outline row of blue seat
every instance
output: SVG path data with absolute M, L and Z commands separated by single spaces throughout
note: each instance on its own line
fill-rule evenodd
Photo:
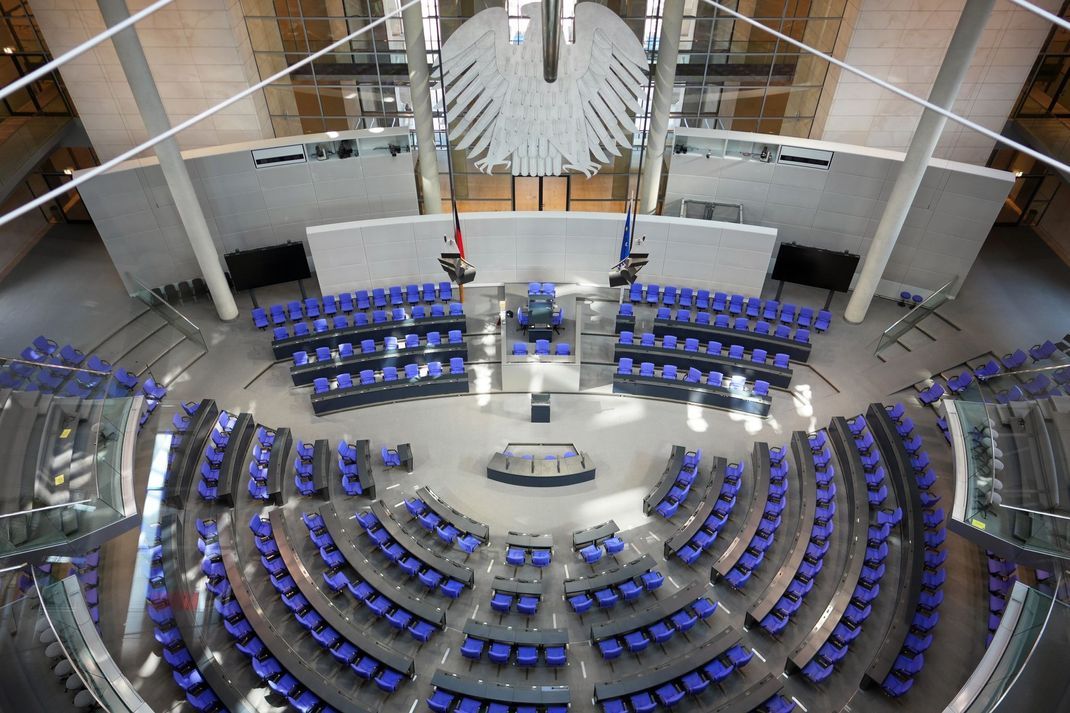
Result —
M 236 423 L 237 417 L 222 409 L 209 435 L 210 441 L 206 446 L 200 466 L 200 478 L 198 484 L 198 492 L 203 500 L 214 501 L 218 496 L 218 482 L 220 475 L 220 468 L 224 459 L 232 430 Z
M 724 382 L 724 373 L 717 371 L 710 371 L 706 378 L 706 382 L 702 382 L 702 371 L 692 366 L 682 378 L 685 383 L 704 384 L 713 387 L 726 388 L 733 391 L 745 392 L 746 378 L 741 375 L 732 375 L 726 385 Z M 617 374 L 629 376 L 634 374 L 634 363 L 631 357 L 622 357 L 618 363 Z M 769 382 L 761 379 L 754 381 L 751 393 L 758 396 L 768 396 Z M 676 365 L 664 365 L 661 369 L 662 378 L 675 381 L 679 379 L 678 371 Z M 638 376 L 655 377 L 655 365 L 651 362 L 641 362 Z
M 541 654 L 546 665 L 556 667 L 567 664 L 567 649 L 566 645 L 541 646 L 527 645 L 481 638 L 468 633 L 459 651 L 464 657 L 473 660 L 481 660 L 485 649 L 490 661 L 497 664 L 507 664 L 514 660 L 519 667 L 531 667 L 537 665 Z
M 216 694 L 205 682 L 182 638 L 174 617 L 171 601 L 166 589 L 162 553 L 159 537 L 159 528 L 157 524 L 155 541 L 150 561 L 146 611 L 154 626 L 154 637 L 162 648 L 162 656 L 172 670 L 173 679 L 182 688 L 187 700 L 194 709 L 206 713 L 215 713 L 224 710 L 224 706 Z
M 986 648 L 990 643 L 1005 611 L 1009 594 L 1017 579 L 1017 569 L 1015 563 L 998 556 L 990 551 L 986 551 L 987 559 L 989 606 L 988 631 L 985 644 Z
M 638 579 L 628 579 L 616 585 L 594 591 L 594 598 L 585 593 L 576 594 L 567 599 L 574 612 L 582 614 L 590 610 L 596 601 L 600 608 L 611 608 L 619 601 L 629 601 L 639 598 L 644 591 L 651 592 L 661 587 L 664 581 L 664 575 L 652 568 L 642 574 Z
M 430 566 L 424 564 L 404 546 L 392 538 L 387 530 L 379 521 L 376 515 L 368 509 L 357 513 L 357 520 L 368 536 L 389 561 L 397 565 L 408 577 L 416 576 L 427 589 L 439 592 L 451 598 L 457 598 L 463 590 L 464 583 L 449 577 Z
M 255 633 L 233 593 L 228 581 L 224 576 L 222 590 L 214 599 L 214 608 L 223 620 L 224 627 L 237 643 L 236 648 L 248 656 L 254 673 L 275 693 L 288 699 L 291 705 L 301 710 L 334 710 L 327 706 L 313 693 L 306 688 L 288 671 L 281 665 Z
M 686 564 L 692 564 L 707 550 L 712 546 L 734 509 L 745 466 L 739 463 L 731 463 L 726 466 L 725 477 L 712 510 L 696 533 L 674 553 Z
M 512 592 L 496 589 L 492 589 L 490 605 L 493 610 L 504 614 L 510 612 L 515 604 L 518 613 L 528 616 L 534 616 L 541 601 L 541 594 L 516 594 Z
M 862 625 L 871 613 L 873 603 L 880 591 L 880 582 L 886 571 L 885 561 L 888 553 L 887 539 L 892 526 L 900 521 L 902 516 L 901 510 L 876 515 L 876 524 L 869 524 L 867 531 L 867 546 L 861 572 L 852 592 L 849 606 L 828 639 L 802 669 L 802 674 L 813 683 L 821 683 L 833 673 L 835 667 L 845 656 L 852 642 L 861 632 Z M 866 427 L 853 434 L 853 446 L 860 456 L 865 456 L 874 450 L 873 439 Z M 811 438 L 811 448 L 823 448 L 828 436 L 821 431 L 818 438 Z M 871 503 L 871 513 L 877 508 Z M 874 451 L 878 459 L 880 453 Z
M 556 287 L 555 283 L 547 282 L 540 283 L 538 282 L 529 282 L 528 287 L 528 296 L 541 296 L 556 297 Z
M 717 609 L 718 605 L 705 597 L 700 597 L 650 625 L 594 641 L 603 658 L 608 661 L 618 658 L 625 649 L 634 654 L 645 650 L 651 642 L 661 644 L 673 638 L 676 633 L 683 633 L 694 627 L 698 620 L 707 620 Z
M 412 310 L 411 316 L 399 307 L 389 313 L 384 310 L 373 310 L 370 319 L 368 314 L 361 312 L 354 315 L 351 322 L 346 315 L 336 315 L 329 321 L 323 317 L 315 320 L 310 324 L 303 322 L 294 323 L 292 334 L 288 326 L 276 326 L 273 331 L 273 341 L 281 341 L 293 337 L 307 336 L 375 324 L 386 324 L 394 322 L 440 318 L 447 316 L 464 316 L 462 303 L 452 302 L 448 304 L 448 311 L 440 304 L 432 305 L 429 313 L 420 305 Z
M 360 479 L 360 470 L 361 465 L 357 445 L 340 439 L 337 448 L 337 462 L 341 473 L 343 490 L 349 496 L 364 495 L 364 489 Z
M 698 695 L 711 685 L 719 685 L 736 671 L 746 667 L 754 654 L 737 644 L 732 646 L 722 654 L 674 680 L 659 686 L 655 689 L 632 694 L 627 699 L 617 698 L 602 701 L 603 713 L 648 713 L 655 710 L 659 705 L 671 707 L 677 704 L 687 695 Z
M 809 307 L 800 308 L 790 303 L 781 303 L 774 299 L 764 301 L 759 297 L 746 297 L 740 294 L 730 294 L 701 289 L 697 290 L 685 287 L 666 286 L 662 291 L 657 284 L 632 283 L 629 292 L 629 302 L 653 305 L 663 304 L 667 307 L 679 306 L 689 308 L 693 306 L 701 310 L 710 310 L 717 313 L 727 313 L 731 315 L 742 315 L 774 321 L 779 320 L 784 323 L 798 323 L 805 328 L 820 321 L 824 326 L 819 331 L 827 330 L 832 314 L 826 310 L 815 311 Z
M 773 636 L 780 635 L 814 586 L 816 578 L 822 569 L 834 529 L 835 497 L 837 491 L 834 481 L 835 471 L 825 444 L 825 430 L 820 430 L 809 437 L 810 457 L 814 460 L 816 487 L 816 506 L 805 553 L 786 590 L 759 623 L 762 629 Z M 776 449 L 782 459 L 785 454 L 784 449 Z M 773 456 L 774 448 L 769 452 Z
M 705 353 L 711 356 L 720 357 L 725 355 L 724 348 L 720 341 L 710 340 L 706 344 Z M 756 364 L 765 365 L 769 363 L 767 350 L 761 349 L 753 349 L 748 360 Z M 729 359 L 742 361 L 746 359 L 744 346 L 739 345 L 729 345 L 727 355 Z M 668 350 L 678 350 L 679 340 L 677 336 L 669 334 L 660 338 L 661 347 Z M 789 368 L 790 355 L 782 353 L 775 353 L 772 366 L 783 369 Z M 658 347 L 657 339 L 653 333 L 645 332 L 640 335 L 639 345 L 645 347 Z M 700 353 L 700 341 L 696 338 L 686 338 L 684 342 L 683 351 L 688 352 Z M 623 345 L 635 345 L 634 333 L 630 331 L 621 331 L 618 342 Z
M 550 341 L 546 339 L 537 339 L 534 345 L 534 354 L 537 356 L 551 356 Z M 514 342 L 512 352 L 513 356 L 527 356 L 529 353 L 530 344 L 526 342 Z M 571 354 L 571 349 L 568 343 L 560 342 L 555 344 L 553 354 L 556 356 L 567 356 Z
M 740 557 L 725 576 L 725 580 L 737 590 L 742 589 L 765 559 L 765 554 L 772 545 L 776 534 L 782 522 L 782 512 L 785 507 L 788 488 L 787 478 L 788 466 L 783 448 L 770 449 L 770 469 L 767 496 L 758 528 Z M 762 484 L 755 482 L 756 488 Z
M 300 494 L 307 497 L 315 494 L 314 471 L 313 472 L 314 454 L 313 445 L 302 441 L 298 440 L 295 449 L 296 454 L 293 462 L 295 487 Z
M 0 387 L 79 398 L 106 397 L 114 398 L 130 396 L 137 392 L 145 398 L 145 407 L 139 417 L 139 429 L 143 427 L 168 391 L 148 373 L 138 389 L 139 378 L 121 366 L 115 366 L 95 354 L 87 355 L 69 344 L 59 347 L 57 342 L 41 334 L 20 354 L 21 359 L 34 363 L 10 362 L 0 369 Z
M 377 687 L 388 693 L 395 691 L 406 676 L 384 664 L 373 656 L 361 651 L 358 647 L 327 623 L 322 616 L 299 590 L 293 577 L 282 560 L 261 560 L 265 568 L 270 564 L 269 575 L 273 588 L 277 591 L 284 604 L 320 646 L 327 650 L 336 661 L 351 668 L 361 678 L 374 681 Z M 258 551 L 265 557 L 279 552 L 270 521 L 254 513 L 249 524 Z M 258 655 L 253 665 L 259 675 L 267 664 L 265 655 Z M 270 651 L 265 651 L 266 656 L 270 656 Z
M 506 554 L 506 564 L 516 567 L 523 566 L 528 562 L 533 566 L 541 568 L 550 565 L 552 558 L 552 549 L 535 547 L 525 548 L 514 545 L 507 545 Z
M 659 502 L 655 507 L 655 511 L 667 519 L 673 517 L 685 501 L 698 474 L 698 470 L 701 459 L 701 449 L 686 452 L 680 470 L 676 475 L 674 485 Z
M 340 343 L 336 349 L 326 346 L 317 347 L 314 351 L 296 351 L 293 355 L 293 364 L 297 367 L 315 363 L 332 361 L 336 358 L 345 359 L 359 354 L 363 355 L 401 350 L 411 350 L 423 348 L 436 348 L 443 344 L 440 332 L 428 332 L 423 342 L 418 334 L 407 334 L 401 341 L 395 336 L 386 336 L 381 343 L 382 349 L 373 338 L 362 340 L 359 345 L 360 351 L 355 351 L 352 343 L 346 342 Z M 450 330 L 447 334 L 447 344 L 464 344 L 462 330 Z
M 915 622 L 919 617 L 926 621 L 937 615 L 937 610 L 943 599 L 942 586 L 946 579 L 946 572 L 943 567 L 943 560 L 938 549 L 946 537 L 946 530 L 944 526 L 945 514 L 943 510 L 923 503 L 922 519 L 924 524 L 925 560 L 919 603 L 914 615 Z M 891 697 L 898 697 L 910 690 L 916 676 L 924 667 L 924 653 L 932 642 L 932 625 L 926 630 L 909 632 L 891 671 L 881 683 L 882 690 Z M 920 437 L 916 436 L 913 428 L 902 415 L 903 408 L 898 404 L 888 412 L 897 423 L 898 434 L 906 449 L 912 456 L 913 474 L 921 490 L 927 492 L 933 484 L 934 478 L 928 468 L 928 457 L 921 445 Z M 897 411 L 900 415 L 898 419 L 893 415 Z
M 425 530 L 435 533 L 445 544 L 457 544 L 460 549 L 469 554 L 485 543 L 481 538 L 470 532 L 462 532 L 451 523 L 445 520 L 428 507 L 427 503 L 417 497 L 405 499 L 404 503 L 406 508 Z
M 447 302 L 453 299 L 452 285 L 448 282 L 440 282 L 437 294 L 433 283 L 424 283 L 422 291 L 417 284 L 374 289 L 340 293 L 336 295 L 326 295 L 321 299 L 314 297 L 291 301 L 287 305 L 275 304 L 270 306 L 267 311 L 259 307 L 252 309 L 252 318 L 256 326 L 261 329 L 269 325 L 269 321 L 279 326 L 287 321 L 298 322 L 306 318 L 315 319 L 323 315 L 328 317 L 340 313 L 349 313 L 355 310 L 383 309 L 389 306 L 416 305 L 422 303 Z
M 369 582 L 358 577 L 350 578 L 347 573 L 346 561 L 327 529 L 321 515 L 317 513 L 302 513 L 302 519 L 309 532 L 310 539 L 317 546 L 320 556 L 327 568 L 323 580 L 332 591 L 340 591 L 346 589 L 373 614 L 378 617 L 384 617 L 395 629 L 407 631 L 416 641 L 427 642 L 438 629 L 432 624 L 422 619 L 393 601 Z
M 433 361 L 428 363 L 423 370 L 419 364 L 408 364 L 403 367 L 403 378 L 399 378 L 398 368 L 393 366 L 384 367 L 380 373 L 382 378 L 376 380 L 376 370 L 367 369 L 359 371 L 359 382 L 354 382 L 353 375 L 346 372 L 342 372 L 336 375 L 333 381 L 325 377 L 318 377 L 314 379 L 313 384 L 314 394 L 323 394 L 333 391 L 351 388 L 356 385 L 363 386 L 400 381 L 415 381 L 421 379 L 433 379 L 443 375 L 442 363 L 438 361 Z M 465 374 L 465 369 L 463 357 L 452 357 L 449 363 L 449 374 Z
M 256 437 L 253 445 L 248 469 L 249 477 L 248 490 L 250 497 L 256 500 L 266 501 L 270 499 L 271 495 L 268 490 L 268 467 L 274 442 L 274 432 L 262 426 L 257 426 Z M 262 433 L 265 438 L 260 438 Z
M 700 325 L 706 325 L 721 329 L 732 329 L 743 332 L 752 332 L 757 335 L 772 336 L 784 340 L 792 340 L 801 344 L 810 344 L 811 329 L 799 327 L 794 330 L 788 325 L 781 324 L 774 327 L 768 322 L 759 319 L 752 325 L 748 317 L 737 317 L 733 319 L 724 314 L 715 315 L 711 322 L 711 313 L 699 311 L 692 321 L 692 312 L 685 310 L 678 310 L 674 316 L 665 308 L 660 308 L 655 318 Z M 625 303 L 620 306 L 618 317 L 635 317 L 632 305 Z M 817 331 L 825 331 L 814 326 Z
M 588 564 L 593 565 L 602 559 L 603 555 L 616 555 L 623 551 L 624 547 L 624 540 L 615 534 L 598 542 L 593 542 L 579 549 L 576 553 Z

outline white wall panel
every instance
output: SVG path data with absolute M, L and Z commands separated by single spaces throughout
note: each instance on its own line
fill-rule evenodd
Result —
M 779 240 L 865 255 L 902 162 L 903 154 L 858 146 L 714 130 L 677 129 L 676 145 L 688 145 L 690 153 L 671 155 L 663 213 L 678 216 L 682 199 L 741 203 L 746 223 L 777 228 Z M 904 289 L 922 293 L 936 289 L 954 275 L 965 277 L 989 231 L 1015 177 L 1007 172 L 934 159 L 925 175 L 878 292 L 893 297 Z M 725 139 L 833 151 L 830 168 L 824 169 L 724 158 L 722 152 L 713 149 L 707 159 L 705 148 Z M 734 265 L 727 251 L 717 269 Z M 723 270 L 725 279 L 741 279 L 730 270 Z M 766 175 L 765 186 L 754 180 Z
M 472 213 L 461 215 L 467 259 L 478 267 L 478 283 L 544 281 L 606 284 L 608 270 L 618 259 L 624 217 L 619 214 L 590 213 Z M 410 282 L 441 281 L 445 277 L 436 260 L 443 248 L 441 235 L 452 231 L 450 216 L 413 216 L 308 227 L 308 240 L 320 285 L 324 294 Z M 641 216 L 633 235 L 647 239 L 634 250 L 650 252 L 651 261 L 641 274 L 641 281 L 695 287 L 723 287 L 749 294 L 760 293 L 776 237 L 776 229 L 658 216 Z M 376 250 L 371 248 L 372 241 L 379 241 Z
M 419 213 L 411 152 L 394 157 L 377 152 L 343 160 L 337 159 L 255 169 L 250 152 L 257 148 L 353 138 L 387 138 L 397 135 L 407 143 L 407 131 L 400 129 L 374 134 L 364 131 L 340 132 L 340 136 L 313 135 L 188 151 L 183 154 L 218 249 L 223 253 L 304 239 L 306 226 L 343 221 Z M 121 275 L 129 272 L 151 287 L 189 279 L 201 275 L 155 159 L 133 160 L 80 186 L 81 195 Z M 408 258 L 414 241 L 410 232 L 405 256 L 382 257 L 401 261 L 391 265 L 392 275 L 413 275 L 416 263 Z M 446 221 L 444 229 L 436 225 L 439 245 L 450 224 Z M 395 236 L 387 234 L 384 239 L 390 244 Z M 126 239 L 137 235 L 136 244 Z

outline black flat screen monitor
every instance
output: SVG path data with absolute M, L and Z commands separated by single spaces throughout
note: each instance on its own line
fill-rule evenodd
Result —
M 825 289 L 844 292 L 848 290 L 860 259 L 860 255 L 791 243 L 782 243 L 779 249 L 772 276 L 774 280 L 790 282 Z
M 284 244 L 230 253 L 224 256 L 234 289 L 240 291 L 275 284 L 310 278 L 311 275 L 303 244 L 297 241 Z

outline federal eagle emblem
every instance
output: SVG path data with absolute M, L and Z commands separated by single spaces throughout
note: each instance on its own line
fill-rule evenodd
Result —
M 521 45 L 511 45 L 507 11 L 497 6 L 478 13 L 454 32 L 442 47 L 445 100 L 450 114 L 451 143 L 458 149 L 466 150 L 479 170 L 490 175 L 500 165 L 518 176 L 552 176 L 574 170 L 589 177 L 621 153 L 620 148 L 629 148 L 636 129 L 632 119 L 640 110 L 646 81 L 647 57 L 636 35 L 618 15 L 597 3 L 585 2 L 575 6 L 575 42 L 560 45 L 558 80 L 550 84 L 543 79 L 543 33 L 539 3 L 526 4 L 520 11 L 531 19 Z

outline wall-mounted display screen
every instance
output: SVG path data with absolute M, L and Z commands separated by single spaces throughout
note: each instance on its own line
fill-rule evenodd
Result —
M 293 242 L 280 245 L 230 253 L 223 255 L 235 290 L 243 290 L 302 279 L 307 279 L 311 275 L 303 243 Z
M 774 280 L 791 282 L 836 291 L 848 291 L 860 257 L 856 254 L 835 251 L 792 243 L 782 243 L 779 248 L 772 275 Z

